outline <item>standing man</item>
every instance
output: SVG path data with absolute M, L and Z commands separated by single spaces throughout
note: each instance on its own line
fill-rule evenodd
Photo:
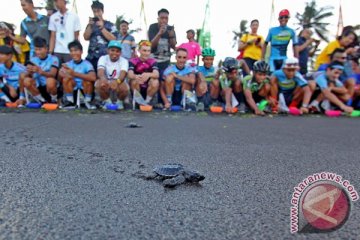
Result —
M 79 17 L 75 14 L 68 11 L 66 7 L 66 0 L 55 0 L 55 5 L 58 10 L 57 12 L 53 14 L 50 18 L 49 27 L 49 31 L 51 31 L 50 37 L 49 52 L 51 54 L 53 54 L 59 58 L 60 63 L 67 62 L 71 60 L 70 52 L 68 48 L 69 43 L 79 39 L 80 23 Z
M 88 54 L 86 58 L 93 66 L 96 72 L 97 68 L 97 63 L 100 57 L 107 54 L 107 46 L 110 40 L 116 40 L 118 33 L 114 24 L 110 22 L 103 19 L 104 7 L 103 3 L 94 0 L 91 6 L 94 16 L 93 18 L 89 17 L 89 22 L 85 30 L 84 35 L 84 40 L 90 41 L 88 49 Z
M 163 102 L 168 102 L 166 97 L 165 90 L 165 86 L 163 77 L 163 73 L 165 69 L 169 66 L 171 56 L 170 49 L 176 49 L 176 35 L 173 26 L 168 26 L 169 15 L 169 11 L 166 9 L 160 9 L 158 12 L 158 22 L 150 25 L 148 32 L 149 39 L 152 43 L 152 47 L 151 51 L 152 55 L 157 61 L 159 70 L 160 78 L 160 94 Z
M 290 17 L 290 13 L 287 9 L 283 9 L 285 10 L 280 11 L 278 21 L 279 19 L 280 26 L 271 28 L 269 31 L 268 35 L 262 48 L 262 59 L 264 60 L 268 43 L 271 43 L 271 51 L 269 60 L 270 68 L 270 72 L 281 69 L 282 66 L 285 59 L 287 59 L 287 48 L 290 41 L 292 39 L 293 47 L 294 57 L 298 59 L 298 40 L 294 30 L 288 27 L 287 24 Z
M 190 64 L 195 65 L 195 64 L 198 65 L 199 63 L 199 57 L 201 54 L 201 48 L 199 44 L 199 43 L 196 42 L 194 36 L 195 38 L 195 31 L 191 29 L 186 32 L 187 34 L 187 39 L 190 41 L 186 43 L 182 43 L 178 48 L 183 48 L 187 50 L 188 52 L 188 61 L 190 61 Z M 195 60 L 196 58 L 196 62 Z
M 49 32 L 48 27 L 49 17 L 39 14 L 34 11 L 34 5 L 32 0 L 21 0 L 20 2 L 23 10 L 27 16 L 21 23 L 20 33 L 20 37 L 16 37 L 12 40 L 20 44 L 25 44 L 27 35 L 30 39 L 30 57 L 35 57 L 33 39 L 40 37 L 46 40 L 47 44 L 49 44 Z
M 300 32 L 299 37 L 299 58 L 300 72 L 302 75 L 306 75 L 308 71 L 308 59 L 313 56 L 317 48 L 320 43 L 320 41 L 315 39 L 310 36 L 312 36 L 312 32 L 309 28 L 305 28 Z M 315 45 L 312 44 L 315 43 Z
M 120 41 L 122 48 L 122 57 L 128 60 L 130 60 L 130 58 L 132 58 L 136 57 L 136 45 L 135 38 L 131 35 L 128 32 L 129 28 L 129 24 L 127 21 L 123 20 L 122 20 L 119 27 L 120 31 L 118 36 L 118 40 Z

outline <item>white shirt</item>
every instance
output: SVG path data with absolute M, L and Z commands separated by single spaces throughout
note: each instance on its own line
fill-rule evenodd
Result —
M 49 28 L 48 26 L 49 31 L 53 31 L 56 32 L 56 36 L 54 52 L 57 53 L 69 54 L 68 45 L 71 42 L 75 40 L 75 32 L 80 31 L 81 29 L 79 17 L 75 14 L 70 12 L 67 10 L 65 14 L 63 15 L 58 11 L 51 16 L 49 22 Z
M 101 57 L 100 58 L 98 61 L 98 69 L 104 69 L 105 71 L 106 76 L 108 80 L 115 80 L 119 78 L 120 76 L 120 72 L 123 71 L 128 72 L 129 63 L 128 62 L 125 58 L 121 57 L 115 62 L 112 62 L 109 56 L 110 55 L 106 55 Z

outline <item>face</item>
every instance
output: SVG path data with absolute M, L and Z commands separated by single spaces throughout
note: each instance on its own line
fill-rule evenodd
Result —
M 187 35 L 187 39 L 193 39 L 194 38 L 194 34 L 192 32 L 188 32 Z
M 98 17 L 98 18 L 102 19 L 103 13 L 104 12 L 100 9 L 95 9 L 97 8 L 93 9 L 95 8 L 92 9 L 94 17 Z
M 44 59 L 47 55 L 47 48 L 45 47 L 35 47 L 35 52 L 36 56 L 42 59 Z
M 234 69 L 230 72 L 226 72 L 226 75 L 229 80 L 233 80 L 233 81 L 237 80 L 238 76 L 238 70 L 236 69 Z
M 141 46 L 139 50 L 140 54 L 140 57 L 145 60 L 147 60 L 149 57 L 151 53 L 151 47 L 149 46 Z
M 120 25 L 120 31 L 122 34 L 126 34 L 129 28 L 128 25 L 129 24 L 123 23 Z
M 109 56 L 111 61 L 115 62 L 116 61 L 120 58 L 121 54 L 121 50 L 117 48 L 109 48 L 108 51 Z
M 312 31 L 308 29 L 304 29 L 302 33 L 302 37 L 307 38 L 305 39 L 309 39 L 312 35 Z
M 183 51 L 178 51 L 176 55 L 176 62 L 177 60 L 176 66 L 179 68 L 184 68 L 186 63 L 187 57 L 187 52 Z
M 281 26 L 286 26 L 288 22 L 289 18 L 289 16 L 281 16 L 278 18 L 280 25 Z
M 160 15 L 158 17 L 158 21 L 159 25 L 166 25 L 168 24 L 169 16 L 167 13 L 160 13 Z
M 346 62 L 347 54 L 345 53 L 338 53 L 334 54 L 332 61 L 338 61 L 344 63 Z
M 215 57 L 207 56 L 203 58 L 203 62 L 205 67 L 209 69 L 210 68 L 213 66 L 214 58 Z
M 285 76 L 289 79 L 291 79 L 295 77 L 296 69 L 294 68 L 283 68 L 283 70 L 285 74 Z
M 7 54 L 9 55 L 0 53 L 0 63 L 2 63 L 2 64 L 7 62 L 8 61 L 12 59 L 12 54 Z
M 23 10 L 26 14 L 29 14 L 33 8 L 33 6 L 25 1 L 23 0 L 19 1 L 21 2 L 21 6 Z
M 260 24 L 256 21 L 255 21 L 250 25 L 251 31 L 252 29 L 252 32 L 256 33 L 258 29 L 259 25 Z
M 346 47 L 353 43 L 355 39 L 355 36 L 352 34 L 348 34 L 350 35 L 341 38 L 341 46 L 342 44 L 345 48 Z
M 82 54 L 82 50 L 73 47 L 73 48 L 70 49 L 70 55 L 72 59 L 76 62 L 79 62 L 81 59 Z
M 255 76 L 256 81 L 260 83 L 264 81 L 265 80 L 267 76 L 266 73 L 258 72 L 257 73 L 256 71 Z
M 54 2 L 57 9 L 62 9 L 66 8 L 66 1 L 64 0 L 55 0 Z
M 328 76 L 329 80 L 334 81 L 338 79 L 342 73 L 342 70 L 338 69 L 332 69 L 328 68 L 327 71 L 327 78 Z

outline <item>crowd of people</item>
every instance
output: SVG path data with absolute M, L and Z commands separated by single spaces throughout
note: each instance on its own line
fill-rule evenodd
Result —
M 32 0 L 20 0 L 21 6 L 27 16 L 20 24 L 20 35 L 14 35 L 14 25 L 4 22 L 0 22 L 0 104 L 12 103 L 17 107 L 23 107 L 32 102 L 40 104 L 48 103 L 57 104 L 63 108 L 81 107 L 76 100 L 81 94 L 84 107 L 91 109 L 102 108 L 107 110 L 111 106 L 118 110 L 148 105 L 166 110 L 178 105 L 202 111 L 209 109 L 214 106 L 223 107 L 226 112 L 230 113 L 237 109 L 242 113 L 252 112 L 258 115 L 264 115 L 268 112 L 276 113 L 289 112 L 291 108 L 299 109 L 300 114 L 317 113 L 332 109 L 336 109 L 349 113 L 360 106 L 360 87 L 359 47 L 358 38 L 351 26 L 345 27 L 341 35 L 325 47 L 316 59 L 314 71 L 309 71 L 308 66 L 309 58 L 313 56 L 320 42 L 312 37 L 312 30 L 308 28 L 302 29 L 298 36 L 287 24 L 291 14 L 287 9 L 281 10 L 278 17 L 279 25 L 270 29 L 266 38 L 258 34 L 259 20 L 252 20 L 250 25 L 251 31 L 241 37 L 238 47 L 240 53 L 238 57 L 226 57 L 215 67 L 216 49 L 210 48 L 202 49 L 195 39 L 195 31 L 191 29 L 185 33 L 189 42 L 178 44 L 174 27 L 169 24 L 169 11 L 165 9 L 158 10 L 158 21 L 148 28 L 148 39 L 137 42 L 129 32 L 129 22 L 121 20 L 118 30 L 113 23 L 104 19 L 104 4 L 94 0 L 91 6 L 94 16 L 90 17 L 82 37 L 89 42 L 87 57 L 83 59 L 83 48 L 79 40 L 81 27 L 79 17 L 67 9 L 66 0 L 55 0 L 56 11 L 49 11 L 47 17 L 36 12 Z M 287 56 L 287 50 L 291 40 L 294 56 Z M 170 63 L 173 50 L 175 54 L 175 64 Z M 194 96 L 188 102 L 185 93 L 190 93 Z M 269 59 L 265 62 L 265 56 L 270 45 Z

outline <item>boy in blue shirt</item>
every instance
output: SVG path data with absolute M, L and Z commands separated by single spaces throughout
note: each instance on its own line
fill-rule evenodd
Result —
M 43 103 L 46 102 L 50 102 L 57 103 L 57 89 L 58 83 L 56 79 L 58 73 L 59 65 L 59 61 L 57 57 L 52 55 L 48 54 L 48 49 L 46 40 L 40 37 L 36 37 L 34 40 L 34 45 L 35 57 L 31 58 L 29 63 L 27 65 L 27 73 L 21 76 L 24 82 L 24 86 L 37 102 Z
M 60 80 L 63 85 L 63 89 L 65 96 L 64 107 L 74 106 L 74 92 L 77 90 L 81 90 L 83 93 L 85 98 L 84 100 L 85 106 L 89 109 L 94 109 L 95 107 L 90 105 L 94 87 L 94 83 L 96 80 L 96 75 L 92 64 L 88 61 L 81 58 L 83 51 L 82 44 L 76 40 L 68 44 L 68 48 L 70 51 L 70 55 L 72 60 L 66 63 L 62 64 L 59 74 L 60 76 Z

